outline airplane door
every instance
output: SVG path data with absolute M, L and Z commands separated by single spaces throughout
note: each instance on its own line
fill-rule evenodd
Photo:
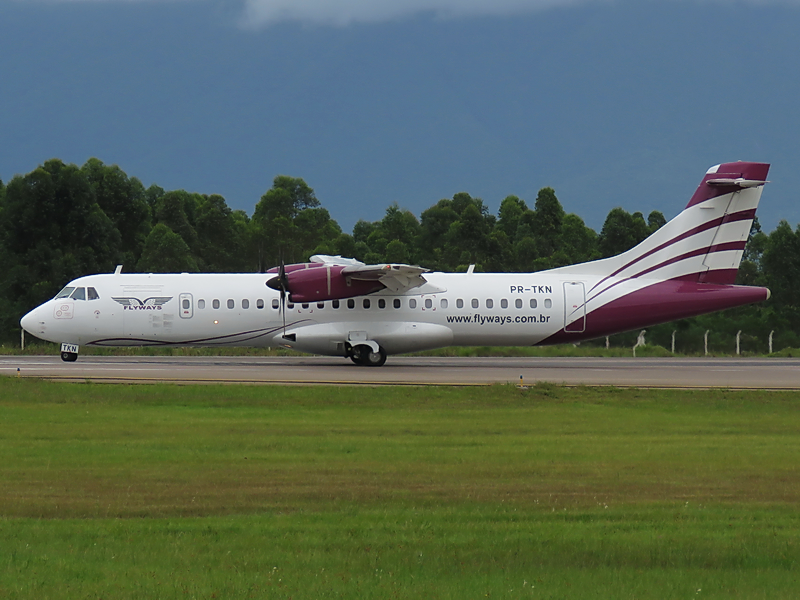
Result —
M 179 296 L 180 313 L 180 317 L 186 319 L 193 317 L 193 299 L 192 294 L 188 293 L 181 293 Z
M 576 333 L 585 331 L 586 313 L 584 284 L 581 282 L 564 282 L 563 284 L 565 301 L 564 302 L 565 311 L 564 318 L 564 331 Z

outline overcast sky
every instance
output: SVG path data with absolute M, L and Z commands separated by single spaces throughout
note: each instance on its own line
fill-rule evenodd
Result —
M 277 173 L 303 177 L 348 232 L 357 219 L 378 220 L 393 201 L 417 213 L 460 190 L 482 198 L 495 211 L 504 196 L 515 193 L 532 204 L 540 187 L 553 186 L 566 209 L 582 216 L 598 231 L 609 209 L 660 210 L 669 218 L 681 210 L 709 165 L 737 159 L 772 162 L 774 168 L 758 215 L 769 230 L 783 217 L 796 226 L 800 211 L 791 182 L 800 160 L 798 102 L 800 95 L 800 2 L 656 0 L 407 0 L 236 0 L 0 0 L 0 177 L 5 181 L 53 157 L 80 164 L 93 155 L 150 184 L 225 195 L 230 205 L 250 212 Z

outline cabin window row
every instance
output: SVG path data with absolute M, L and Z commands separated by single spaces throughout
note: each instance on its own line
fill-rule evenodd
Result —
M 218 299 L 214 299 L 210 302 L 213 309 L 221 309 L 221 301 Z M 255 303 L 256 309 L 265 309 L 265 301 L 262 299 L 257 299 Z M 241 299 L 241 309 L 250 309 L 250 300 L 246 299 Z M 227 299 L 226 303 L 227 309 L 233 309 L 237 306 L 233 299 Z M 200 298 L 197 302 L 198 309 L 206 309 L 206 301 Z M 275 304 L 277 300 L 272 303 Z
M 488 309 L 494 309 L 494 299 L 485 299 L 482 307 Z M 371 299 L 365 298 L 361 300 L 362 308 L 369 309 L 373 306 Z M 378 298 L 376 304 L 379 309 L 384 309 L 388 306 L 385 298 Z M 433 299 L 427 297 L 423 302 L 424 309 L 433 309 Z M 469 304 L 474 309 L 482 308 L 479 299 L 473 298 Z M 522 299 L 518 298 L 514 300 L 514 307 L 521 310 L 525 304 Z M 528 302 L 530 308 L 535 310 L 538 306 L 538 300 L 531 297 Z M 213 299 L 210 306 L 214 309 L 221 309 L 221 300 Z M 346 299 L 346 305 L 348 309 L 354 309 L 356 305 L 355 299 Z M 392 306 L 396 309 L 402 308 L 402 301 L 396 297 L 392 302 Z M 411 298 L 407 300 L 409 308 L 416 309 L 418 303 L 416 299 Z M 246 299 L 241 299 L 241 308 L 246 310 L 250 308 L 250 301 Z M 233 309 L 237 306 L 233 299 L 227 299 L 226 303 L 227 309 Z M 332 309 L 339 309 L 341 305 L 340 299 L 330 301 Z M 257 299 L 255 305 L 257 309 L 263 309 L 265 305 L 264 299 Z M 500 308 L 506 310 L 509 306 L 509 301 L 505 299 L 500 299 Z M 442 309 L 448 308 L 449 304 L 448 299 L 442 298 L 439 304 Z M 206 300 L 199 299 L 197 303 L 198 309 L 206 309 Z M 462 309 L 465 305 L 464 299 L 458 298 L 456 302 L 456 308 Z M 544 308 L 552 308 L 552 299 L 544 299 Z M 278 309 L 280 304 L 278 299 L 273 299 L 271 305 L 273 309 Z M 325 306 L 325 302 L 316 302 L 316 307 L 322 310 Z M 300 306 L 304 309 L 309 309 L 312 304 L 303 302 Z M 287 309 L 295 309 L 295 303 L 287 303 Z

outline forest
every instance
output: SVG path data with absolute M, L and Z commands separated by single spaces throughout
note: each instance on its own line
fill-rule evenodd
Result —
M 120 167 L 91 158 L 82 167 L 52 158 L 31 172 L 0 183 L 0 258 L 4 267 L 0 276 L 0 341 L 19 344 L 19 317 L 54 295 L 71 279 L 91 273 L 111 272 L 121 263 L 126 272 L 261 272 L 280 263 L 304 262 L 314 253 L 340 255 L 371 263 L 409 263 L 440 271 L 465 271 L 471 263 L 482 272 L 533 272 L 614 255 L 629 249 L 666 223 L 664 215 L 656 210 L 646 216 L 614 207 L 608 214 L 599 233 L 586 226 L 581 216 L 565 212 L 552 188 L 542 188 L 531 204 L 513 194 L 503 199 L 495 216 L 483 201 L 463 192 L 437 202 L 417 216 L 393 203 L 380 221 L 357 221 L 351 233 L 344 232 L 303 179 L 279 174 L 255 205 L 252 214 L 229 208 L 224 197 L 143 185 L 139 179 L 127 175 Z M 774 350 L 800 347 L 800 310 L 800 230 L 783 221 L 770 233 L 763 232 L 755 219 L 736 283 L 766 286 L 773 292 L 768 302 L 654 327 L 647 333 L 647 342 L 669 348 L 673 331 L 677 331 L 677 351 L 691 353 L 703 348 L 703 333 L 710 329 L 709 347 L 731 353 L 736 332 L 740 331 L 743 351 L 765 353 L 770 332 L 774 331 Z M 616 345 L 630 345 L 638 332 L 611 337 Z

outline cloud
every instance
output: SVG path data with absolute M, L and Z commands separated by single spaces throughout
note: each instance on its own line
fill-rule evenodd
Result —
M 35 2 L 96 3 L 110 2 L 127 3 L 141 2 L 154 4 L 172 2 L 202 3 L 224 5 L 235 10 L 241 9 L 241 24 L 248 28 L 258 28 L 281 22 L 299 22 L 308 24 L 342 26 L 354 23 L 384 22 L 425 13 L 440 18 L 523 15 L 546 9 L 599 3 L 612 4 L 618 0 L 16 0 L 20 2 L 31 3 Z M 693 1 L 698 3 L 772 5 L 800 6 L 800 0 L 682 0 L 686 2 Z M 645 0 L 652 2 L 667 2 L 680 0 Z
M 490 16 L 502 16 L 528 13 L 547 8 L 585 3 L 598 0 L 244 0 L 244 18 L 247 25 L 256 26 L 283 21 L 295 21 L 318 24 L 343 25 L 358 22 L 381 22 L 426 13 L 441 17 Z

